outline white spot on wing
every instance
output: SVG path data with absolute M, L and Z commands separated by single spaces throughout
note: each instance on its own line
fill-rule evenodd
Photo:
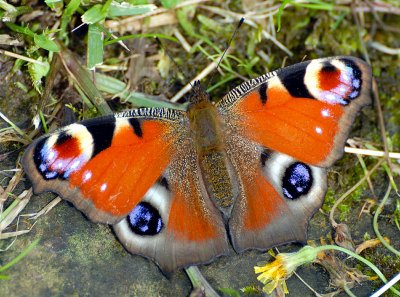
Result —
M 100 188 L 100 191 L 103 192 L 107 189 L 107 184 L 105 183 L 103 183 Z
M 321 112 L 322 116 L 325 117 L 330 117 L 331 115 L 329 109 L 323 109 Z
M 315 129 L 316 133 L 321 134 L 322 134 L 323 131 L 322 130 L 320 127 L 316 127 Z
M 92 176 L 92 172 L 88 170 L 86 171 L 85 172 L 83 176 L 83 183 L 84 183 L 91 179 Z

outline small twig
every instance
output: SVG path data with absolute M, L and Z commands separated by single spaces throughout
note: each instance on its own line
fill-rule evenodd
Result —
M 4 233 L 0 233 L 0 240 L 6 239 L 19 236 L 30 232 L 31 230 L 31 228 L 26 230 L 21 230 L 17 231 Z
M 33 140 L 17 126 L 10 120 L 1 112 L 0 113 L 0 118 L 1 118 L 6 122 L 20 135 L 25 139 L 30 142 Z
M 2 207 L 3 203 L 7 200 L 8 196 L 8 193 L 12 193 L 14 189 L 20 181 L 22 177 L 23 172 L 22 171 L 17 171 L 13 177 L 12 177 L 7 186 L 5 190 L 0 195 L 0 209 L 2 212 Z
M 368 47 L 369 46 L 386 54 L 393 55 L 399 55 L 400 53 L 400 48 L 391 48 L 378 42 L 372 41 L 367 42 Z
M 356 148 L 350 147 L 345 147 L 345 149 L 344 149 L 346 153 L 350 153 L 360 155 L 374 156 L 379 157 L 383 157 L 385 156 L 385 152 L 383 151 L 377 151 L 373 150 Z M 400 153 L 394 152 L 388 152 L 388 156 L 389 158 L 400 159 Z
M 45 214 L 46 214 L 59 203 L 63 200 L 59 197 L 59 196 L 54 199 L 38 212 L 34 214 L 32 214 L 32 216 L 30 219 L 36 220 L 41 216 Z
M 212 287 L 203 276 L 197 266 L 191 266 L 185 269 L 185 270 L 192 284 L 194 290 L 199 288 L 203 290 L 204 290 L 204 295 L 207 297 L 220 297 L 220 296 Z
M 187 84 L 177 93 L 169 100 L 172 102 L 176 102 L 187 93 L 192 89 L 192 84 L 193 86 L 194 81 L 201 80 L 210 74 L 217 66 L 218 60 L 214 60 L 214 61 L 210 63 L 207 67 L 203 69 L 203 71 L 199 74 Z
M 308 289 L 314 293 L 316 297 L 321 297 L 324 295 L 322 295 L 316 291 L 302 278 L 301 278 L 299 274 L 295 271 L 293 274 L 305 285 Z
M 6 50 L 0 49 L 0 54 L 4 54 L 4 55 L 19 59 L 29 62 L 37 64 L 42 66 L 46 66 L 46 64 L 40 61 L 38 61 L 34 59 L 21 55 L 11 52 Z
M 28 189 L 30 190 L 26 190 L 19 195 L 18 198 L 19 200 L 17 204 L 9 213 L 6 217 L 2 217 L 0 223 L 0 232 L 9 226 L 19 214 L 25 207 L 28 203 L 29 202 L 32 195 L 32 189 Z
M 176 27 L 173 31 L 174 36 L 178 39 L 182 46 L 185 51 L 189 53 L 191 50 L 191 46 L 177 28 Z

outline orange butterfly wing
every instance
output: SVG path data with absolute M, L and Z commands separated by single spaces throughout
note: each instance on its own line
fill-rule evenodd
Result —
M 223 99 L 220 105 L 229 108 L 230 122 L 236 127 L 235 131 L 243 136 L 269 148 L 291 156 L 306 163 L 324 167 L 329 166 L 342 155 L 344 143 L 347 138 L 351 124 L 360 108 L 371 102 L 370 92 L 371 86 L 371 70 L 363 61 L 350 57 L 339 57 L 335 58 L 319 59 L 301 63 L 278 70 L 276 74 L 267 79 L 252 89 L 251 82 L 239 86 Z M 246 88 L 250 88 L 247 92 L 241 90 Z
M 33 142 L 25 152 L 22 162 L 25 170 L 33 184 L 35 193 L 50 191 L 57 193 L 65 199 L 71 202 L 93 221 L 114 224 L 117 235 L 123 244 L 130 252 L 143 255 L 152 259 L 167 273 L 188 264 L 210 262 L 214 257 L 228 253 L 228 239 L 222 218 L 200 185 L 197 159 L 185 120 L 185 113 L 164 108 L 142 108 L 107 117 L 90 120 L 64 127 Z
M 35 192 L 54 191 L 65 199 L 70 201 L 93 221 L 111 223 L 116 223 L 128 214 L 150 187 L 155 183 L 170 161 L 172 155 L 171 146 L 174 142 L 174 138 L 171 134 L 173 130 L 173 125 L 167 121 L 134 119 L 110 116 L 105 118 L 90 120 L 64 127 L 54 133 L 43 137 L 37 140 L 27 149 L 22 162 L 29 177 L 33 183 Z
M 114 226 L 114 230 L 123 244 L 130 252 L 143 255 L 153 260 L 161 267 L 164 272 L 171 272 L 180 267 L 210 262 L 217 256 L 229 254 L 229 241 L 221 214 L 209 198 L 207 193 L 199 178 L 200 172 L 197 161 L 197 155 L 189 140 L 186 144 L 176 147 L 177 153 L 167 169 L 163 174 L 162 181 L 158 183 L 147 193 L 142 201 L 147 202 L 157 209 L 165 227 L 164 231 L 150 236 L 142 236 L 135 227 L 140 225 L 135 218 L 138 209 L 133 210 L 130 216 Z
M 326 174 L 323 168 L 329 166 L 343 154 L 344 143 L 347 138 L 351 124 L 360 108 L 370 102 L 371 70 L 363 61 L 350 57 L 336 57 L 309 61 L 294 65 L 243 83 L 225 96 L 217 105 L 226 122 L 227 130 L 226 141 L 231 160 L 235 163 L 241 184 L 241 191 L 233 209 L 229 225 L 233 246 L 237 252 L 250 248 L 266 249 L 273 246 L 293 241 L 305 241 L 308 220 L 322 204 L 326 190 Z

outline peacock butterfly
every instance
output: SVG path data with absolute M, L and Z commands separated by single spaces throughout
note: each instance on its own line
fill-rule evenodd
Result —
M 33 142 L 27 149 L 23 157 L 22 164 L 33 185 L 35 193 L 51 191 L 70 201 L 93 221 L 112 224 L 118 238 L 130 253 L 142 255 L 155 261 L 163 271 L 168 272 L 191 265 L 211 262 L 216 257 L 228 254 L 231 245 L 236 252 L 252 249 L 265 250 L 273 246 L 306 239 L 306 230 L 309 219 L 322 204 L 327 187 L 326 169 L 342 156 L 344 146 L 351 124 L 360 108 L 370 103 L 371 71 L 367 64 L 355 57 L 331 57 L 304 62 L 269 73 L 243 83 L 232 90 L 215 105 L 198 82 L 194 84 L 186 111 L 163 108 L 139 108 L 66 126 Z

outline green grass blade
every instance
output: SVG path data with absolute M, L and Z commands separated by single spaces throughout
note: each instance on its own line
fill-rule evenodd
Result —
M 145 94 L 137 92 L 128 92 L 126 84 L 110 76 L 104 75 L 105 74 L 96 73 L 96 86 L 100 91 L 115 95 L 117 95 L 122 99 L 128 101 L 137 106 L 146 107 L 165 107 L 177 109 L 185 110 L 184 105 L 179 104 L 175 104 L 166 100 L 157 100 Z
M 128 2 L 123 2 L 119 3 L 113 1 L 110 6 L 109 10 L 108 11 L 108 17 L 130 16 L 134 15 L 138 15 L 150 12 L 156 9 L 158 7 L 152 4 L 144 5 L 133 5 Z
M 2 222 L 7 216 L 18 204 L 20 200 L 19 199 L 15 199 L 0 215 L 0 222 Z
M 37 245 L 40 240 L 41 239 L 36 239 L 27 247 L 18 255 L 12 260 L 6 264 L 1 267 L 0 268 L 0 272 L 2 272 L 8 269 L 19 262 L 20 261 L 31 252 L 32 249 Z
M 91 24 L 89 25 L 88 36 L 87 59 L 87 67 L 89 70 L 93 70 L 96 66 L 103 64 L 103 52 L 104 54 L 103 47 L 103 29 L 101 25 L 99 24 Z
M 102 6 L 101 4 L 97 4 L 93 6 L 82 15 L 81 19 L 83 23 L 89 24 L 93 24 L 101 21 L 105 19 L 106 15 L 107 14 L 102 14 Z
M 110 108 L 93 82 L 89 72 L 80 64 L 72 52 L 65 48 L 63 48 L 59 55 L 62 63 L 69 74 L 74 81 L 82 90 L 86 94 L 89 99 L 95 106 L 102 115 L 113 114 Z
M 178 43 L 178 41 L 176 38 L 163 34 L 130 34 L 132 35 L 128 35 L 117 38 L 116 39 L 108 40 L 104 42 L 104 46 L 112 44 L 117 43 L 120 41 L 127 40 L 127 39 L 144 38 L 154 38 L 158 37 L 160 39 L 165 39 Z
M 72 18 L 72 16 L 78 9 L 80 5 L 80 0 L 71 0 L 66 7 L 63 14 L 61 18 L 60 30 L 59 35 L 62 38 L 67 36 L 67 34 L 66 29 Z

